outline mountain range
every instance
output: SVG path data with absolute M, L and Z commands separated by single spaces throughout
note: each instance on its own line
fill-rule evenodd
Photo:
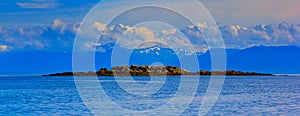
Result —
M 243 49 L 226 49 L 227 57 L 227 69 L 233 70 L 250 71 L 266 73 L 279 74 L 300 74 L 300 48 L 292 46 L 256 46 L 251 48 Z M 50 52 L 32 51 L 30 52 L 4 52 L 0 53 L 0 74 L 47 74 L 59 72 L 63 72 L 72 71 L 72 52 Z M 132 50 L 123 48 L 118 46 L 119 50 L 116 55 L 116 65 L 129 65 L 133 64 L 142 65 L 150 65 L 156 62 L 166 65 L 179 66 L 179 61 L 177 55 L 188 59 L 192 55 L 187 53 L 183 50 L 180 52 L 176 51 L 176 52 L 169 48 L 165 48 L 158 46 L 153 46 L 148 48 L 144 48 Z M 113 50 L 114 45 L 108 44 L 100 47 L 106 51 L 97 51 L 95 54 L 96 63 L 95 66 L 97 70 L 103 67 L 111 68 L 111 58 Z M 196 53 L 198 59 L 200 63 L 200 69 L 210 70 L 210 63 L 211 65 L 210 56 L 210 52 L 208 51 L 205 53 Z M 123 64 L 118 62 L 118 58 L 125 54 L 131 54 L 128 62 L 125 62 L 128 64 Z

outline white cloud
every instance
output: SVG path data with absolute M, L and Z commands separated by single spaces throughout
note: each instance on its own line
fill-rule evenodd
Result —
M 22 8 L 26 8 L 39 9 L 40 9 L 55 8 L 59 6 L 61 5 L 53 2 L 47 3 L 38 2 L 34 3 L 28 2 L 18 2 L 17 5 Z
M 135 33 L 136 33 L 141 36 L 147 41 L 150 41 L 155 40 L 154 33 L 154 31 L 148 28 L 144 27 L 138 27 L 137 29 L 136 27 Z
M 177 32 L 177 30 L 175 29 L 172 29 L 168 30 L 164 30 L 163 29 L 162 34 L 168 35 L 172 34 L 176 34 Z
M 294 38 L 295 36 L 295 39 L 300 40 L 300 25 L 292 25 L 291 28 L 291 32 Z
M 64 24 L 60 19 L 56 19 L 52 22 L 52 26 L 51 24 L 52 28 L 54 28 L 64 25 Z
M 97 31 L 102 32 L 106 29 L 106 24 L 101 23 L 97 22 L 95 22 L 93 26 L 95 26 L 93 27 L 97 29 Z
M 70 32 L 75 33 L 79 27 L 79 23 L 69 23 L 63 22 L 63 21 L 59 19 L 55 19 L 50 25 L 51 29 L 58 31 L 60 34 L 65 34 L 63 33 Z
M 9 47 L 6 45 L 0 45 L 0 52 L 4 52 L 8 51 Z
M 203 22 L 204 23 L 198 22 L 197 25 L 200 29 L 204 29 L 209 27 L 208 26 L 207 23 Z
M 97 47 L 102 45 L 100 43 L 88 42 L 89 43 L 85 43 L 85 48 L 90 49 L 94 48 L 92 47 Z

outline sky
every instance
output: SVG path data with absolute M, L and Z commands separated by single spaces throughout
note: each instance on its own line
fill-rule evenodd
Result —
M 31 50 L 58 51 L 71 51 L 75 35 L 81 21 L 93 6 L 97 4 L 101 0 L 76 0 L 72 1 L 68 0 L 0 0 L 0 52 Z M 274 46 L 288 45 L 293 46 L 300 46 L 300 11 L 300 0 L 200 0 L 208 10 L 220 26 L 221 31 L 227 47 L 240 49 L 255 46 L 265 45 Z M 143 37 L 142 41 L 146 39 L 160 40 L 167 37 L 179 38 L 173 29 L 160 31 L 161 34 L 158 34 L 151 29 L 146 27 L 141 27 L 137 28 L 126 25 L 118 25 L 113 27 L 109 32 L 111 37 L 106 38 L 113 38 L 125 31 L 129 30 L 134 34 Z M 194 32 L 190 25 L 185 28 L 178 29 L 193 37 L 200 35 Z M 96 31 L 103 32 L 106 25 L 101 22 L 94 22 L 95 26 L 92 28 Z M 107 0 L 104 2 L 110 2 L 118 7 L 125 7 L 126 3 L 116 0 Z M 215 31 L 204 23 L 200 23 L 195 25 L 209 31 Z M 173 0 L 171 4 L 179 4 L 185 8 L 189 8 L 189 4 L 181 4 L 182 0 Z M 183 45 L 184 41 L 180 41 L 180 39 L 172 39 L 178 43 L 183 42 L 175 46 Z M 94 42 L 86 46 L 96 45 Z M 102 9 L 111 9 L 108 6 Z M 203 43 L 194 43 L 198 45 Z
M 200 0 L 211 13 L 213 15 L 217 22 L 223 25 L 230 24 L 250 25 L 264 23 L 279 23 L 285 21 L 292 23 L 299 23 L 300 19 L 300 14 L 299 10 L 300 0 Z M 0 25 L 7 25 L 11 26 L 20 25 L 34 25 L 47 24 L 55 19 L 61 19 L 71 21 L 81 21 L 87 12 L 96 4 L 101 0 L 78 0 L 74 1 L 64 0 L 0 0 Z M 173 0 L 176 2 L 177 0 Z

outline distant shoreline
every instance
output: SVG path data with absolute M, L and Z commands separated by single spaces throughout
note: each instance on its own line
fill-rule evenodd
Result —
M 113 67 L 110 71 L 106 68 L 101 68 L 99 71 L 95 72 L 67 72 L 51 74 L 43 75 L 41 76 L 198 76 L 196 75 L 203 76 L 253 76 L 275 76 L 277 75 L 271 74 L 260 73 L 254 72 L 245 72 L 232 70 L 222 71 L 211 71 L 201 70 L 197 72 L 191 72 L 187 70 L 174 66 L 149 66 L 145 65 L 141 66 L 136 65 L 133 65 L 129 66 L 119 66 Z

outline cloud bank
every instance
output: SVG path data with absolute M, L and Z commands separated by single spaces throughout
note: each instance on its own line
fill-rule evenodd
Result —
M 100 22 L 95 22 L 93 27 L 89 29 L 97 34 L 102 33 L 102 37 L 99 41 L 99 43 L 87 43 L 85 47 L 94 47 L 110 43 L 115 43 L 119 44 L 123 47 L 132 48 L 143 48 L 155 45 L 158 43 L 165 44 L 174 49 L 188 49 L 190 45 L 196 46 L 196 50 L 200 52 L 205 52 L 210 46 L 205 45 L 208 42 L 218 42 L 212 37 L 207 37 L 207 41 L 204 40 L 200 32 L 196 31 L 196 27 L 199 27 L 203 31 L 207 31 L 210 33 L 217 33 L 217 27 L 212 27 L 204 23 L 199 23 L 196 25 L 189 25 L 182 29 L 175 29 L 173 28 L 161 30 L 154 30 L 145 26 L 132 27 L 132 26 L 120 24 L 109 27 L 107 25 Z M 71 51 L 76 32 L 78 30 L 80 23 L 71 23 L 56 19 L 50 24 L 46 26 L 16 27 L 0 27 L 0 51 L 30 51 L 34 50 L 49 51 Z M 223 36 L 226 47 L 231 48 L 238 49 L 264 45 L 265 46 L 300 46 L 300 24 L 289 24 L 284 22 L 279 24 L 262 24 L 250 26 L 231 25 L 221 26 L 219 28 Z M 98 36 L 96 35 L 86 35 L 89 36 Z
M 76 31 L 76 28 L 80 25 L 76 23 L 70 23 L 62 22 L 61 20 L 57 19 L 50 24 L 46 26 L 41 26 L 19 27 L 0 27 L 0 45 L 6 45 L 11 47 L 10 51 L 33 51 L 37 50 L 46 51 L 69 51 L 72 49 L 72 45 Z

